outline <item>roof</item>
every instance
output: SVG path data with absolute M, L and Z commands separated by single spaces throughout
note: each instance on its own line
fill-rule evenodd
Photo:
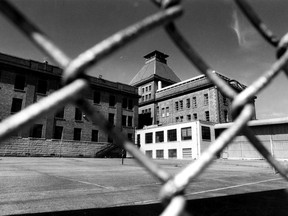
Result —
M 166 58 L 169 56 L 158 51 L 154 51 L 144 56 L 145 59 L 146 57 L 146 62 L 145 64 L 134 77 L 130 82 L 129 84 L 134 86 L 156 76 L 159 78 L 162 78 L 166 80 L 170 80 L 172 84 L 173 83 L 179 82 L 181 81 L 179 78 L 173 71 L 166 63 Z
M 263 126 L 267 125 L 282 124 L 287 124 L 288 122 L 288 117 L 285 117 L 281 118 L 266 119 L 258 120 L 252 120 L 248 122 L 248 126 Z M 227 123 L 217 124 L 215 125 L 215 129 L 225 129 L 229 127 L 234 124 L 233 122 L 231 123 Z

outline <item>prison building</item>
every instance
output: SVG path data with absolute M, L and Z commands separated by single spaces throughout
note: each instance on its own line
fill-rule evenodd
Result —
M 6 141 L 0 145 L 0 155 L 43 155 L 82 156 L 93 156 L 105 147 L 114 141 L 94 123 L 89 120 L 85 114 L 81 110 L 74 106 L 69 104 L 56 113 L 50 113 L 40 119 L 30 128 L 24 128 L 13 135 L 11 139 Z M 0 121 L 49 95 L 61 88 L 61 79 L 62 69 L 51 65 L 46 62 L 43 63 L 32 60 L 28 60 L 0 53 Z M 135 128 L 138 124 L 138 95 L 137 88 L 125 84 L 109 81 L 102 78 L 88 77 L 91 84 L 91 88 L 83 97 L 87 99 L 89 103 L 93 105 L 97 111 L 103 114 L 108 121 L 124 133 L 129 139 L 134 140 Z
M 171 125 L 159 126 L 155 125 L 142 128 L 136 131 L 137 142 L 141 147 L 141 151 L 147 156 L 154 159 L 197 159 L 209 145 L 213 142 L 215 138 L 214 129 L 214 123 L 210 122 L 202 121 L 199 120 L 185 123 L 176 123 Z
M 130 85 L 137 87 L 140 96 L 139 101 L 139 128 L 143 128 L 144 125 L 163 125 L 181 122 L 187 122 L 199 120 L 217 123 L 224 123 L 232 121 L 231 110 L 231 100 L 223 95 L 221 93 L 217 87 L 204 75 L 197 76 L 183 81 L 182 82 L 167 64 L 168 55 L 167 55 L 156 50 L 144 56 L 145 60 L 145 64 L 139 71 L 131 81 Z M 214 72 L 217 76 L 221 78 L 234 89 L 238 92 L 240 92 L 247 87 L 246 86 L 235 80 L 229 78 L 217 72 Z M 255 106 L 255 102 L 256 96 L 249 102 Z M 254 112 L 252 119 L 256 119 L 256 115 Z

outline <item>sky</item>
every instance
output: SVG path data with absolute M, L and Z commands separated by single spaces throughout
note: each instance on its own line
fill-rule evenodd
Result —
M 276 51 L 274 47 L 270 46 L 256 31 L 242 14 L 232 0 L 182 0 L 184 14 L 175 21 L 179 29 L 190 43 L 212 68 L 231 79 L 235 79 L 246 85 L 253 83 L 259 76 L 269 69 L 272 63 L 276 61 L 275 55 Z M 75 58 L 82 52 L 100 42 L 107 37 L 128 26 L 159 11 L 150 0 L 11 0 L 12 4 L 18 8 L 44 32 L 71 58 Z M 169 55 L 167 64 L 178 76 L 182 81 L 199 75 L 199 71 L 189 62 L 173 43 L 162 28 L 158 28 L 141 37 L 132 43 L 119 50 L 106 59 L 100 62 L 89 71 L 89 75 L 97 77 L 101 74 L 104 79 L 128 84 L 144 64 L 144 56 L 152 51 L 157 50 Z M 257 119 L 275 118 L 288 116 L 288 100 L 284 97 L 287 90 L 287 78 L 282 73 L 273 80 L 271 85 L 257 95 L 256 104 L 256 115 Z M 0 14 L 0 52 L 19 57 L 41 61 L 47 60 L 50 64 L 56 65 L 48 56 L 40 52 L 35 46 Z M 268 27 L 279 37 L 283 37 L 288 28 L 287 22 L 288 18 L 288 0 L 251 0 L 248 1 Z

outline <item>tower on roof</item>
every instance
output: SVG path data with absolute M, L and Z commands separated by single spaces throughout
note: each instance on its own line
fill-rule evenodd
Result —
M 146 125 L 156 124 L 156 113 L 157 105 L 153 102 L 155 99 L 156 91 L 164 87 L 177 83 L 181 81 L 178 77 L 173 71 L 167 64 L 168 55 L 156 50 L 155 50 L 144 56 L 145 60 L 145 64 L 138 72 L 134 77 L 129 84 L 133 86 L 138 87 L 138 93 L 141 97 L 139 100 L 139 106 L 142 109 L 139 117 L 139 122 L 140 122 Z M 144 113 L 141 112 L 144 110 Z

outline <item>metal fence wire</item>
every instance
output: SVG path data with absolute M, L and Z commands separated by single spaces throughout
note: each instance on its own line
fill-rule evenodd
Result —
M 288 56 L 287 48 L 288 44 L 288 34 L 279 39 L 275 36 L 261 20 L 255 12 L 245 0 L 235 0 L 235 2 L 263 37 L 276 48 L 276 55 L 278 59 L 270 68 L 242 92 L 238 93 L 219 77 L 215 75 L 214 71 L 200 56 L 186 40 L 177 28 L 173 21 L 181 15 L 183 11 L 179 0 L 151 0 L 159 8 L 159 12 L 144 19 L 116 33 L 82 53 L 76 59 L 71 59 L 61 50 L 41 31 L 18 10 L 5 0 L 0 0 L 0 11 L 13 23 L 36 45 L 45 53 L 51 57 L 58 65 L 64 69 L 63 76 L 63 87 L 47 97 L 2 121 L 0 125 L 0 142 L 22 128 L 31 126 L 35 120 L 44 116 L 48 113 L 55 112 L 70 102 L 78 107 L 94 122 L 111 137 L 115 140 L 116 144 L 124 148 L 152 175 L 161 181 L 163 185 L 160 191 L 160 197 L 165 208 L 161 215 L 184 215 L 191 214 L 185 211 L 185 187 L 205 170 L 213 161 L 214 157 L 226 147 L 235 137 L 241 131 L 251 143 L 275 170 L 281 174 L 284 179 L 288 180 L 287 171 L 269 152 L 248 127 L 247 123 L 253 115 L 254 107 L 248 102 L 264 88 L 283 70 L 288 76 L 288 70 L 287 66 Z M 167 34 L 183 53 L 199 71 L 207 76 L 220 90 L 222 94 L 233 100 L 232 106 L 233 124 L 220 135 L 199 158 L 174 176 L 169 174 L 146 156 L 116 128 L 111 126 L 102 115 L 95 110 L 82 96 L 83 92 L 89 88 L 89 81 L 84 77 L 87 70 L 101 60 L 108 57 L 117 50 L 127 45 L 131 41 L 155 28 L 161 26 L 166 30 Z

